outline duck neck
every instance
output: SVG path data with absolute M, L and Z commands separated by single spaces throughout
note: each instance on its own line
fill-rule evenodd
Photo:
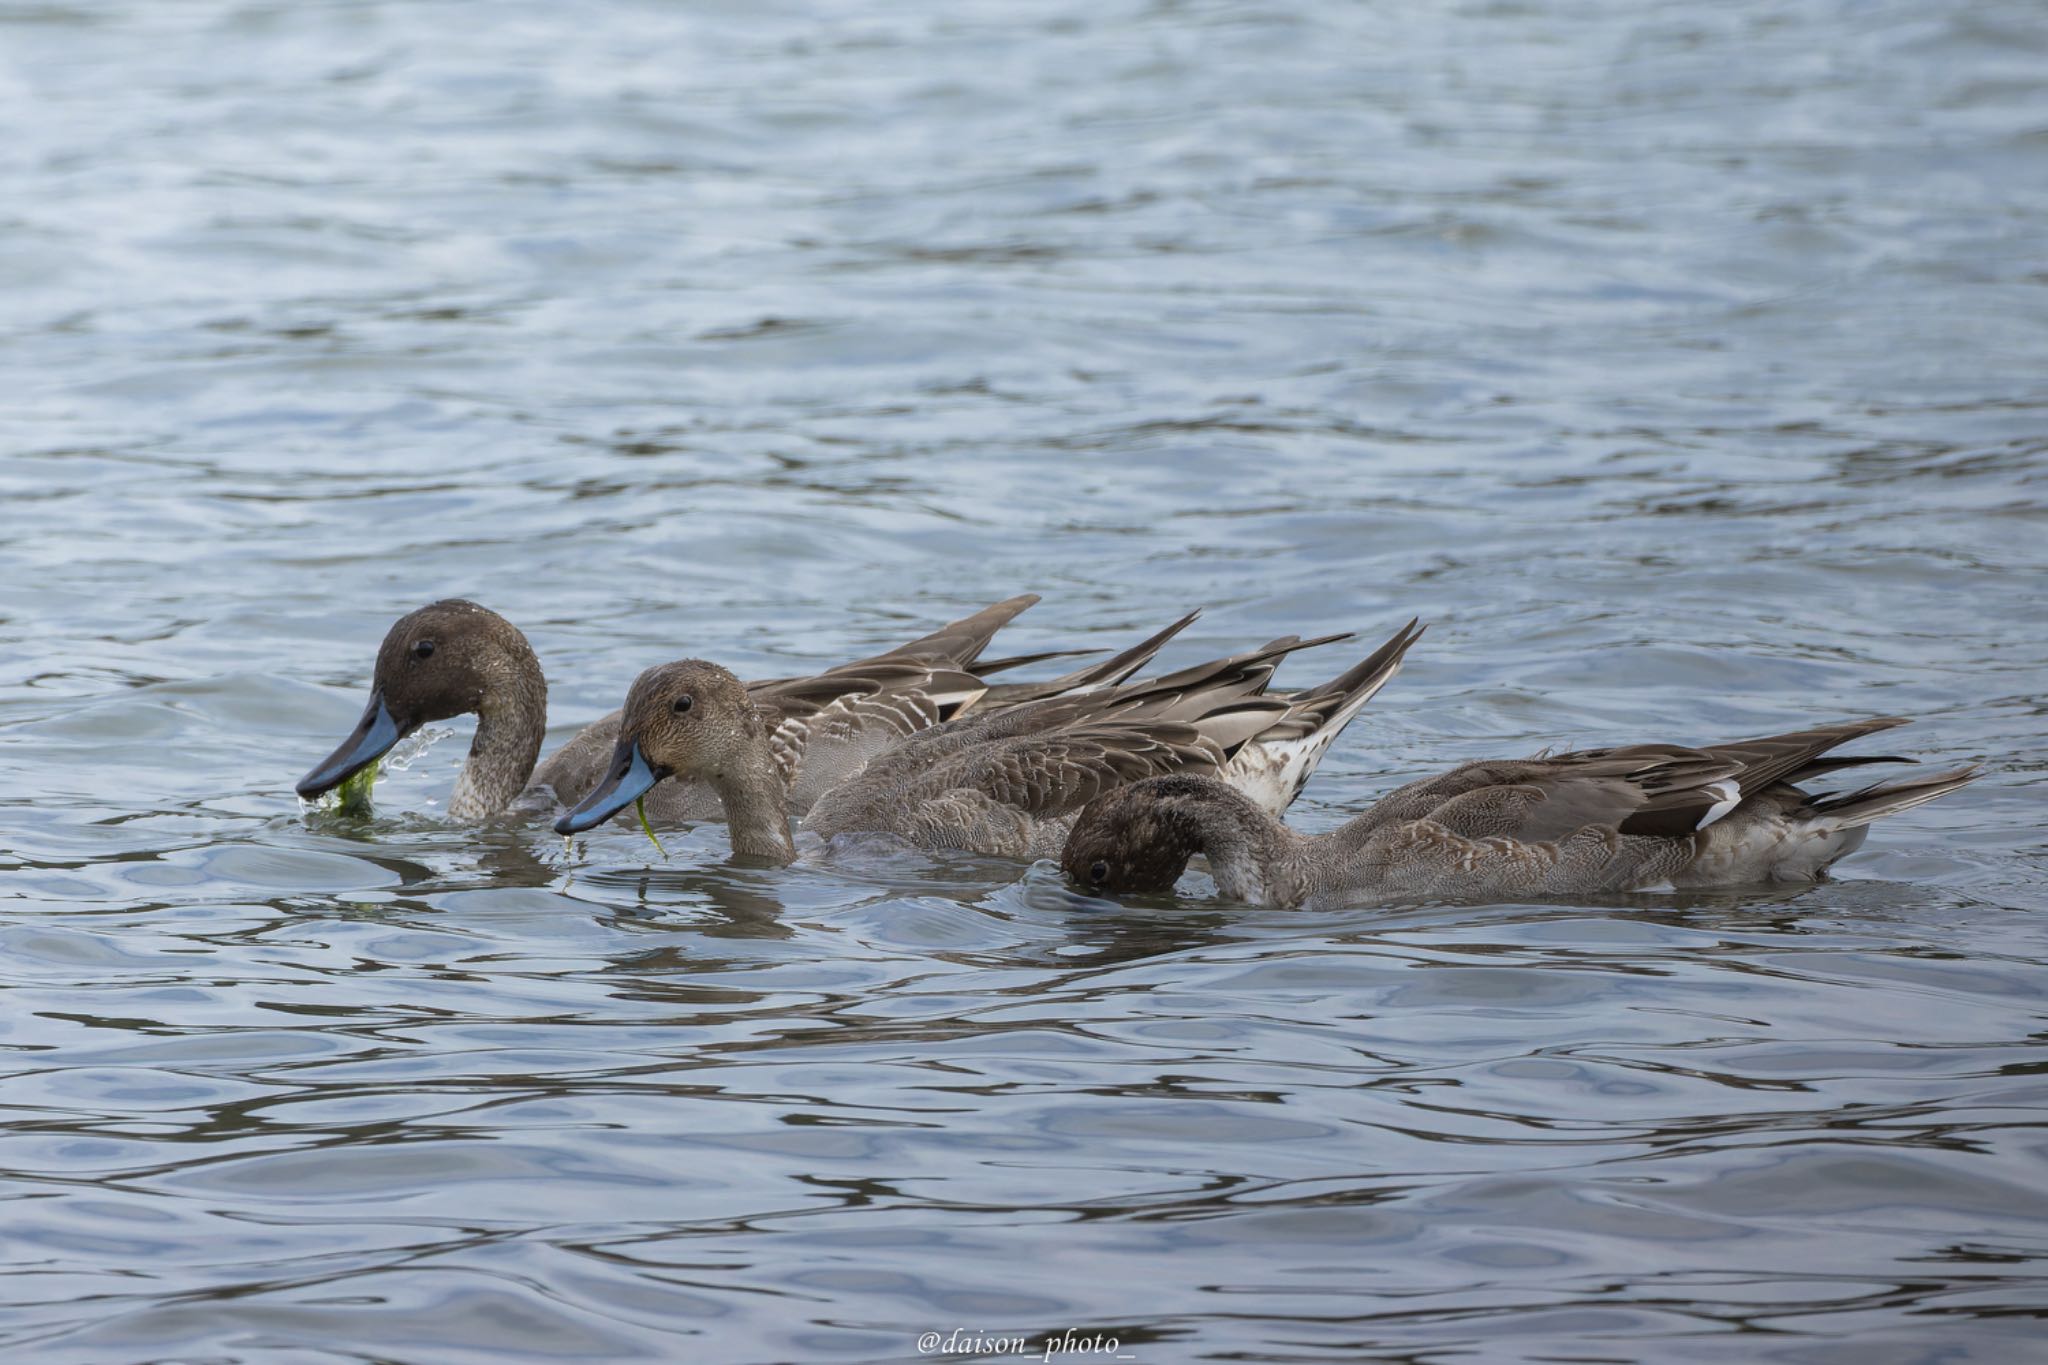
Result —
M 784 866 L 796 857 L 787 815 L 787 789 L 766 741 L 747 746 L 739 758 L 707 776 L 724 807 L 733 857 Z
M 477 710 L 478 722 L 472 744 L 450 800 L 449 816 L 457 820 L 483 820 L 500 813 L 519 795 L 532 775 L 545 736 L 547 707 L 546 683 L 538 659 L 522 638 L 489 673 Z
M 1299 901 L 1299 893 L 1290 890 L 1280 865 L 1295 837 L 1243 793 L 1220 782 L 1208 782 L 1198 791 L 1171 800 L 1165 814 L 1182 838 L 1206 856 L 1220 895 L 1227 899 L 1256 904 L 1288 905 Z

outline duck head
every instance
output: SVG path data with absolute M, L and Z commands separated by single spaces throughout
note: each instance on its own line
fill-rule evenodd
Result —
M 738 678 L 723 667 L 701 660 L 684 660 L 647 669 L 633 683 L 623 709 L 618 740 L 604 779 L 573 808 L 554 823 L 555 831 L 568 835 L 591 829 L 640 798 L 661 781 L 672 776 L 702 780 L 721 788 L 727 774 L 757 761 L 768 734 L 766 722 Z
M 467 600 L 451 599 L 429 604 L 401 618 L 391 627 L 379 648 L 369 697 L 363 715 L 349 736 L 295 785 L 299 797 L 311 800 L 340 785 L 389 751 L 402 738 L 427 723 L 482 710 L 489 699 L 507 689 L 541 688 L 540 704 L 544 714 L 545 692 L 537 660 L 523 634 L 498 614 Z
M 1113 789 L 1093 799 L 1079 814 L 1062 851 L 1061 868 L 1076 885 L 1095 895 L 1170 892 L 1202 844 L 1197 823 L 1189 817 L 1191 804 L 1213 799 L 1214 779 L 1178 774 L 1151 778 Z

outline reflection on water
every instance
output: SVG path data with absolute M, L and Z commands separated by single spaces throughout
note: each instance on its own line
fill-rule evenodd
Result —
M 1379 6 L 1168 3 L 896 9 L 842 5 L 267 4 L 0 6 L 0 106 L 8 115 L 0 380 L 0 1049 L 0 1342 L 40 1359 L 908 1359 L 920 1333 L 1111 1333 L 1135 1359 L 2020 1360 L 2048 1300 L 2041 1136 L 2048 953 L 2038 800 L 2048 627 L 2039 521 L 2048 438 L 2044 46 L 2028 5 Z M 434 596 L 477 596 L 527 629 L 549 670 L 556 742 L 610 708 L 639 667 L 697 653 L 760 677 L 859 656 L 1018 590 L 1045 593 L 1003 648 L 1118 645 L 1202 604 L 1172 663 L 1294 631 L 1384 631 L 1418 611 L 1432 633 L 1323 767 L 1295 818 L 1325 829 L 1395 782 L 1463 758 L 1619 738 L 1719 739 L 1852 715 L 1904 713 L 1925 762 L 1990 761 L 1969 792 L 1887 823 L 1833 884 L 1778 892 L 1286 915 L 1187 896 L 1114 905 L 1068 891 L 1051 868 L 870 850 L 785 870 L 725 866 L 723 832 L 597 831 L 575 855 L 540 824 L 460 830 L 439 820 L 466 743 L 445 741 L 381 781 L 372 818 L 300 813 L 289 785 L 350 723 L 388 621 Z

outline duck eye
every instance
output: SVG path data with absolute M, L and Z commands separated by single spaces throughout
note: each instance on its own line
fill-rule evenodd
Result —
M 413 644 L 411 651 L 414 658 L 423 660 L 431 656 L 435 651 L 436 647 L 435 642 L 429 639 L 422 639 Z
M 694 702 L 692 696 L 684 695 L 675 699 L 672 705 L 673 712 L 678 715 L 686 714 L 692 709 Z
M 1100 885 L 1108 879 L 1110 869 L 1106 861 L 1098 860 L 1092 864 L 1089 870 L 1090 879 L 1093 884 Z

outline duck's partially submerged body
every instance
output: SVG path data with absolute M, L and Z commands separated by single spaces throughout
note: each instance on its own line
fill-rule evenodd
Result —
M 770 722 L 769 740 L 795 809 L 807 810 L 821 792 L 861 769 L 872 756 L 908 736 L 958 714 L 984 696 L 985 686 L 975 675 L 935 663 L 870 661 L 810 677 L 748 684 L 749 694 Z M 602 779 L 616 744 L 623 712 L 615 711 L 588 726 L 541 763 L 507 810 L 550 815 L 581 800 Z M 714 791 L 703 783 L 671 783 L 648 797 L 649 817 L 664 825 L 722 820 L 723 810 Z
M 301 798 L 314 799 L 365 770 L 407 734 L 432 721 L 475 713 L 478 729 L 448 805 L 449 818 L 468 823 L 511 814 L 548 814 L 580 800 L 603 779 L 617 740 L 621 712 L 601 717 L 536 765 L 546 728 L 547 686 L 539 661 L 523 633 L 499 614 L 466 600 L 450 599 L 419 608 L 393 624 L 378 652 L 368 704 L 354 732 L 296 785 Z M 810 675 L 748 683 L 748 695 L 770 726 L 769 741 L 793 806 L 800 811 L 903 737 L 956 716 L 995 689 L 1018 697 L 1117 683 L 1142 666 L 1192 615 L 1118 656 L 1044 683 L 991 685 L 980 675 L 1054 655 L 985 661 L 980 657 L 997 631 L 1039 598 L 1025 594 L 1000 602 L 881 655 Z M 649 816 L 664 825 L 722 817 L 718 798 L 703 784 L 677 781 L 650 795 Z
M 1249 904 L 1308 908 L 1438 899 L 1486 901 L 1812 880 L 1864 841 L 1869 823 L 1951 793 L 1978 776 L 1976 767 L 1964 767 L 1833 795 L 1815 795 L 1795 785 L 1846 768 L 1900 758 L 1828 756 L 1841 743 L 1906 723 L 1900 718 L 1879 718 L 1699 748 L 1651 744 L 1516 760 L 1474 762 L 1400 788 L 1348 823 L 1325 836 L 1300 836 L 1226 784 L 1186 775 L 1140 782 L 1103 796 L 1080 815 L 1060 857 L 1065 871 L 1079 885 L 1104 894 L 1169 890 L 1196 853 L 1205 854 L 1222 896 Z
M 1297 649 L 1330 642 L 1289 639 L 1152 680 L 1111 685 L 1080 696 L 1060 696 L 949 720 L 911 735 L 817 799 L 804 828 L 828 840 L 855 834 L 893 834 L 929 851 L 958 850 L 1013 857 L 1050 856 L 1062 847 L 1073 818 L 1092 797 L 1128 782 L 1170 772 L 1229 773 L 1231 763 L 1270 734 L 1279 749 L 1254 777 L 1275 766 L 1305 774 L 1326 746 L 1317 726 L 1342 726 L 1391 675 L 1419 633 L 1412 623 L 1360 667 L 1301 697 L 1265 696 L 1276 660 Z M 609 775 L 556 829 L 567 834 L 587 830 L 674 776 L 706 782 L 721 796 L 736 855 L 785 862 L 794 857 L 789 804 L 775 777 L 767 720 L 728 671 L 703 661 L 686 660 L 646 671 L 633 685 Z M 1294 751 L 1306 742 L 1314 750 L 1304 766 Z

